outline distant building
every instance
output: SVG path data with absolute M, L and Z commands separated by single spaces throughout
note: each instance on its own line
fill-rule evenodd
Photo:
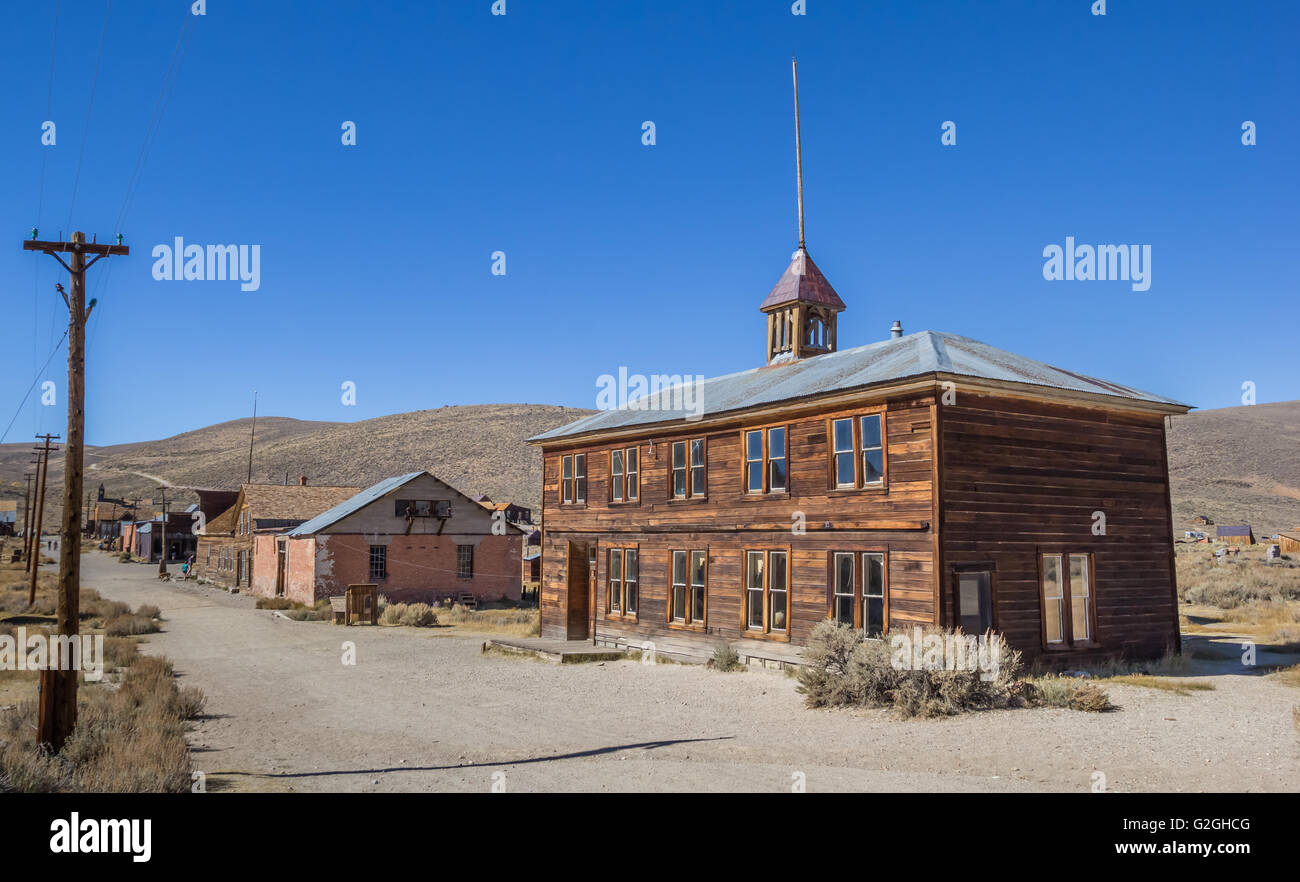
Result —
M 1290 531 L 1283 531 L 1278 533 L 1278 543 L 1281 554 L 1300 554 L 1300 528 Z
M 0 500 L 0 536 L 11 536 L 16 534 L 17 529 L 18 504 L 17 500 Z
M 523 529 L 508 524 L 503 535 L 489 510 L 428 472 L 420 471 L 383 480 L 275 539 L 282 545 L 283 579 L 273 582 L 265 573 L 270 567 L 268 559 L 259 557 L 253 590 L 262 595 L 262 585 L 273 585 L 291 600 L 309 604 L 328 597 L 343 594 L 349 584 L 374 583 L 391 602 L 433 602 L 471 595 L 477 600 L 520 599 Z
M 494 502 L 485 498 L 477 501 L 487 509 L 494 512 L 503 512 L 506 522 L 521 525 L 530 525 L 532 521 L 531 509 L 511 503 L 503 502 Z
M 1216 529 L 1216 538 L 1223 541 L 1252 545 L 1256 542 L 1250 525 L 1219 525 Z
M 1213 521 L 1208 515 L 1200 514 L 1192 518 L 1189 523 L 1196 526 L 1207 526 L 1214 525 Z
M 270 596 L 277 594 L 277 536 L 307 521 L 356 493 L 359 488 L 309 485 L 301 477 L 297 485 L 259 484 L 243 484 L 230 507 L 213 519 L 208 520 L 202 534 L 198 537 L 195 574 L 228 588 L 252 589 L 258 554 L 266 555 L 270 573 L 254 592 Z

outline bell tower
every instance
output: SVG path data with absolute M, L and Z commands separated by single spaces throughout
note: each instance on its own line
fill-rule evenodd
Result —
M 786 271 L 759 307 L 767 317 L 767 363 L 781 363 L 836 351 L 837 346 L 836 333 L 837 315 L 847 307 L 807 253 L 805 242 L 803 187 L 797 76 L 797 61 L 792 59 L 796 140 L 796 165 L 799 244 Z

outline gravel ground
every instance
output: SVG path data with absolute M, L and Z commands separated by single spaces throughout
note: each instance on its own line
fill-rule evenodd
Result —
M 341 628 L 326 624 L 291 622 L 254 608 L 253 599 L 199 586 L 158 583 L 154 567 L 119 563 L 104 553 L 85 554 L 82 582 L 114 600 L 158 605 L 166 621 L 141 649 L 172 658 L 183 683 L 200 687 L 208 696 L 207 715 L 190 734 L 196 768 L 208 774 L 208 790 L 377 791 L 488 791 L 496 782 L 511 791 L 788 791 L 801 774 L 808 791 L 1091 791 L 1098 771 L 1110 791 L 1300 791 L 1300 738 L 1292 726 L 1291 707 L 1300 703 L 1300 690 L 1261 677 L 1226 673 L 1206 678 L 1217 690 L 1181 695 L 1134 687 L 1109 687 L 1119 712 L 1096 714 L 1050 709 L 985 712 L 938 720 L 897 722 L 884 711 L 812 711 L 804 709 L 793 680 L 772 671 L 720 674 L 697 666 L 618 662 L 566 666 L 480 653 L 480 639 L 412 629 Z M 342 664 L 344 640 L 355 642 L 355 666 Z

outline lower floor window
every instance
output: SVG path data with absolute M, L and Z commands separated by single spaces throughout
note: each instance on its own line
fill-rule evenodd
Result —
M 885 554 L 881 552 L 844 552 L 831 552 L 831 565 L 828 615 L 836 622 L 863 631 L 870 637 L 883 633 L 887 626 L 887 587 Z
M 369 549 L 369 578 L 373 581 L 377 581 L 386 578 L 386 546 L 382 545 L 371 545 Z
M 1093 576 L 1092 555 L 1087 553 L 1052 553 L 1041 555 L 1040 588 L 1045 643 L 1051 648 L 1062 648 L 1095 641 L 1095 603 L 1093 595 Z
M 686 624 L 704 624 L 706 615 L 707 551 L 673 551 L 671 555 L 669 597 L 669 620 Z
M 474 550 L 474 545 L 457 545 L 457 572 L 458 578 L 467 579 L 473 577 Z
M 776 632 L 787 632 L 789 612 L 789 568 L 787 551 L 746 551 L 745 556 L 745 627 L 750 630 L 758 630 L 765 633 Z
M 958 573 L 957 619 L 962 630 L 969 635 L 980 635 L 993 628 L 991 594 L 991 573 L 987 571 Z
M 607 599 L 607 611 L 612 614 L 636 615 L 638 606 L 639 562 L 638 550 L 634 548 L 616 548 L 609 550 L 608 566 L 609 588 Z

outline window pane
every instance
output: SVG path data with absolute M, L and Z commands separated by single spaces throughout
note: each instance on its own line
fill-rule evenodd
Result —
M 749 597 L 747 627 L 762 629 L 763 600 L 763 592 L 760 590 L 752 590 L 747 592 Z
M 764 567 L 763 554 L 760 552 L 749 552 L 747 555 L 748 562 L 747 567 L 747 584 L 750 589 L 762 589 L 764 581 Z
M 853 449 L 852 420 L 846 419 L 840 419 L 833 422 L 834 452 L 847 452 L 852 453 Z
M 1088 559 L 1086 555 L 1070 555 L 1070 570 L 1072 633 L 1073 639 L 1077 641 L 1085 641 L 1090 639 L 1090 626 L 1088 604 L 1089 582 Z
M 884 555 L 879 553 L 867 553 L 863 555 L 864 577 L 864 583 L 863 592 L 865 596 L 884 597 Z
M 625 457 L 626 479 L 626 498 L 631 501 L 638 498 L 638 451 L 635 447 L 626 451 Z
M 867 449 L 881 446 L 881 418 L 878 414 L 861 417 L 861 442 L 863 449 Z
M 625 550 L 625 556 L 624 577 L 627 582 L 636 581 L 638 577 L 638 551 L 634 549 Z
M 878 449 L 875 450 L 864 450 L 863 455 L 863 484 L 881 483 L 883 479 L 883 452 Z
M 760 431 L 751 431 L 746 433 L 746 457 L 748 461 L 762 460 L 762 436 Z
M 982 634 L 992 627 L 991 612 L 990 575 L 984 572 L 962 573 L 959 578 L 958 614 L 960 626 L 965 633 L 972 635 Z
M 769 620 L 772 630 L 786 630 L 786 623 L 787 591 L 770 590 L 769 595 Z
M 704 441 L 701 439 L 691 440 L 691 453 L 690 462 L 692 466 L 702 466 L 704 463 Z
M 748 492 L 761 492 L 763 488 L 762 479 L 762 462 L 755 462 L 748 465 L 747 488 Z
M 692 597 L 691 618 L 692 622 L 704 623 L 705 619 L 705 589 L 702 587 L 692 587 L 691 591 Z
M 785 590 L 788 582 L 787 557 L 786 552 L 771 552 L 769 556 L 769 576 L 771 590 Z
M 677 621 L 685 621 L 686 599 L 686 587 L 683 585 L 674 585 L 672 599 L 672 618 Z
M 563 476 L 566 480 L 572 476 L 572 456 L 564 456 L 562 459 Z
M 864 601 L 864 626 L 867 634 L 873 636 L 882 633 L 884 629 L 884 602 L 883 598 L 866 597 Z
M 769 430 L 768 445 L 768 457 L 774 459 L 785 457 L 785 428 L 774 428 Z
M 610 552 L 609 565 L 610 578 L 611 582 L 621 581 L 622 577 L 622 554 L 620 550 L 614 550 Z
M 691 441 L 690 459 L 691 469 L 691 496 L 704 496 L 705 488 L 705 451 L 703 439 Z
M 784 459 L 774 460 L 769 461 L 770 469 L 769 489 L 775 492 L 784 491 L 786 488 L 786 462 Z
M 613 451 L 611 455 L 611 496 L 613 501 L 622 501 L 623 497 L 623 459 L 621 451 Z
M 834 557 L 834 615 L 837 622 L 850 626 L 854 626 L 854 555 L 847 553 L 836 553 Z
M 682 585 L 686 584 L 687 569 L 687 553 L 684 551 L 673 551 L 673 558 L 672 581 L 674 585 Z
M 675 469 L 681 468 L 685 466 L 686 442 L 674 442 L 672 446 L 672 467 Z
M 707 554 L 702 552 L 692 552 L 691 559 L 691 621 L 696 622 L 703 622 L 705 616 L 704 607 L 706 586 Z
M 686 494 L 686 482 L 687 474 L 685 468 L 675 468 L 673 471 L 673 495 L 676 497 L 684 497 Z
M 837 487 L 855 487 L 854 462 L 854 456 L 851 452 L 837 453 L 835 457 L 835 479 Z
M 1062 622 L 1063 617 L 1061 573 L 1061 559 L 1059 555 L 1045 555 L 1043 559 L 1043 583 L 1042 587 L 1046 638 L 1049 643 L 1064 641 Z

